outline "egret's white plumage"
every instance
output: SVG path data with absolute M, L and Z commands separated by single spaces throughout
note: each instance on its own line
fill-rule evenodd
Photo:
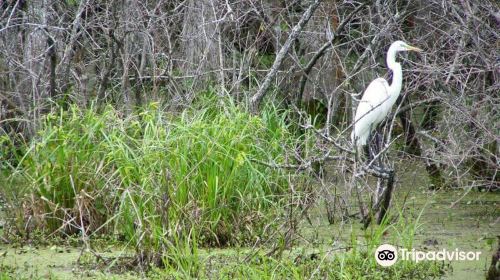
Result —
M 358 105 L 354 119 L 355 123 L 351 135 L 351 139 L 358 148 L 367 144 L 370 134 L 384 119 L 389 113 L 392 107 L 400 94 L 402 86 L 402 72 L 401 65 L 396 62 L 396 54 L 400 51 L 422 51 L 419 49 L 411 46 L 401 41 L 396 41 L 390 45 L 387 55 L 387 62 L 388 68 L 392 70 L 393 74 L 392 84 L 389 84 L 384 78 L 378 78 L 372 81 L 366 89 Z

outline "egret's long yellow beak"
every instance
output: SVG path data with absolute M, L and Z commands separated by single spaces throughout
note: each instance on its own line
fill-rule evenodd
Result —
M 423 52 L 423 50 L 419 48 L 408 45 L 407 48 L 408 51 L 410 51 Z

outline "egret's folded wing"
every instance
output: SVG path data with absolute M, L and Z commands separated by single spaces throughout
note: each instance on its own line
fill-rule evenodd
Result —
M 371 82 L 365 91 L 361 100 L 358 105 L 355 116 L 354 132 L 353 136 L 357 137 L 358 145 L 363 145 L 365 144 L 370 133 L 385 117 L 388 105 L 389 94 L 388 90 L 389 86 L 387 80 L 379 78 Z

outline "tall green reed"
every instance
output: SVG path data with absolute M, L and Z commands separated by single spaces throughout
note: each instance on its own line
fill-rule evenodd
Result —
M 23 211 L 37 217 L 24 222 L 32 224 L 28 228 L 37 228 L 50 233 L 59 232 L 112 232 L 130 241 L 142 252 L 148 253 L 165 250 L 171 246 L 172 240 L 191 239 L 202 245 L 218 245 L 243 244 L 259 237 L 270 217 L 278 211 L 281 195 L 287 189 L 288 175 L 283 171 L 257 162 L 284 162 L 287 148 L 293 146 L 285 115 L 275 107 L 266 107 L 262 117 L 252 115 L 230 102 L 222 103 L 210 99 L 177 115 L 166 113 L 155 102 L 126 118 L 113 108 L 108 107 L 98 114 L 94 109 L 83 110 L 74 106 L 66 111 L 58 111 L 47 115 L 37 136 L 28 147 L 13 176 L 24 180 L 30 198 L 25 201 Z M 187 235 L 194 227 L 196 234 Z

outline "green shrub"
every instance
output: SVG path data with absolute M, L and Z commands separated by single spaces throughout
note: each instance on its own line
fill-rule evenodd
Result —
M 264 227 L 279 208 L 280 196 L 286 189 L 289 177 L 285 172 L 257 162 L 284 162 L 285 151 L 292 143 L 283 113 L 271 107 L 259 118 L 233 105 L 206 101 L 200 108 L 188 110 L 177 116 L 171 116 L 159 109 L 156 103 L 138 113 L 123 119 L 118 111 L 108 107 L 101 114 L 93 110 L 81 110 L 75 107 L 48 115 L 13 176 L 18 179 L 21 174 L 28 189 L 23 211 L 31 216 L 25 229 L 35 228 L 48 232 L 76 233 L 85 230 L 87 234 L 95 232 L 108 233 L 112 231 L 133 244 L 143 253 L 159 252 L 184 238 L 194 239 L 201 245 L 246 244 L 263 234 Z M 196 234 L 191 230 L 196 227 Z

